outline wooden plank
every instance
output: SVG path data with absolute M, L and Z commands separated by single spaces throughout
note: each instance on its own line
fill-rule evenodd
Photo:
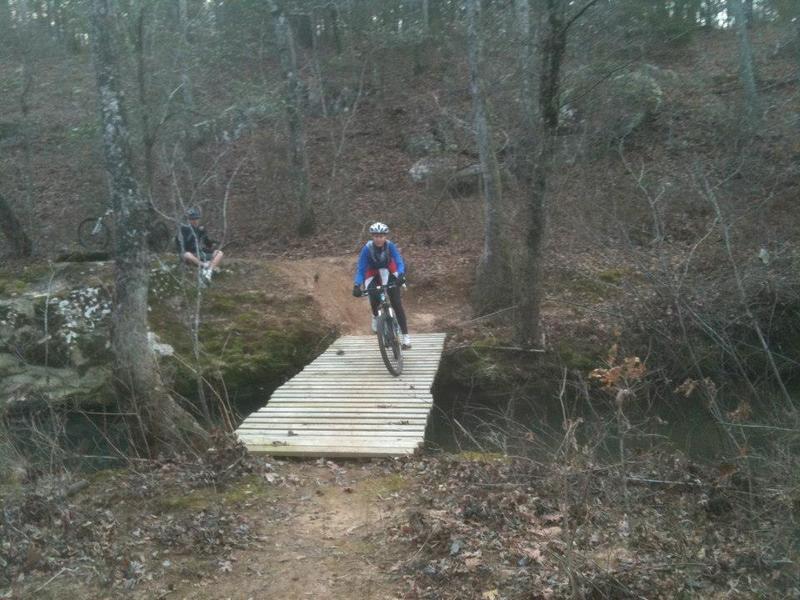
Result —
M 302 390 L 282 390 L 274 393 L 269 401 L 284 400 L 288 402 L 296 402 L 306 397 L 315 398 L 322 400 L 339 400 L 345 402 L 374 402 L 377 404 L 389 404 L 393 402 L 430 402 L 432 395 L 426 392 L 419 392 L 415 393 L 415 390 L 405 390 L 401 393 L 393 394 L 391 398 L 382 398 L 373 394 L 369 394 L 362 392 L 355 392 L 352 390 L 326 390 L 311 394 Z
M 297 419 L 267 420 L 243 422 L 238 429 L 256 429 L 260 427 L 271 428 L 293 429 L 295 426 L 299 427 L 322 428 L 326 427 L 345 430 L 349 428 L 368 430 L 389 430 L 393 428 L 404 429 L 425 427 L 427 421 L 423 419 L 394 419 L 378 422 L 366 420 L 342 421 L 331 422 L 324 419 L 307 419 L 297 418 Z
M 417 437 L 387 436 L 366 437 L 344 436 L 311 437 L 307 436 L 293 436 L 289 437 L 276 435 L 243 433 L 238 436 L 245 444 L 280 446 L 290 445 L 295 446 L 313 446 L 332 445 L 354 447 L 366 446 L 374 448 L 387 447 L 411 447 L 416 446 L 422 441 Z
M 262 426 L 272 428 L 279 427 L 292 429 L 296 425 L 300 427 L 321 427 L 328 426 L 332 429 L 354 427 L 366 430 L 374 430 L 409 427 L 424 427 L 427 422 L 427 419 L 388 419 L 381 421 L 377 421 L 366 419 L 361 419 L 330 421 L 321 418 L 305 419 L 298 417 L 293 420 L 289 418 L 277 420 L 269 419 L 258 421 L 246 421 L 240 425 L 238 429 L 257 429 Z
M 390 415 L 374 415 L 340 414 L 336 417 L 312 412 L 302 414 L 286 412 L 271 414 L 262 414 L 256 418 L 248 418 L 241 425 L 275 422 L 287 422 L 292 421 L 300 423 L 312 423 L 316 421 L 334 423 L 355 423 L 379 425 L 383 423 L 420 422 L 427 422 L 428 413 L 394 413 Z
M 411 455 L 415 452 L 417 447 L 378 448 L 364 447 L 348 448 L 337 446 L 322 446 L 306 448 L 288 446 L 284 447 L 248 445 L 249 451 L 255 454 L 266 454 L 274 456 L 287 456 L 309 458 L 325 457 L 332 458 L 393 457 Z
M 324 408 L 295 408 L 283 406 L 272 407 L 268 405 L 253 414 L 282 414 L 287 412 L 291 413 L 296 410 L 298 414 L 303 413 L 310 413 L 322 411 L 334 414 L 350 414 L 366 416 L 370 415 L 381 416 L 387 416 L 395 414 L 420 414 L 427 415 L 429 411 L 430 407 L 426 405 L 422 405 L 416 408 L 393 409 L 389 408 L 345 408 L 338 410 L 332 407 Z
M 359 410 L 363 408 L 375 408 L 385 410 L 401 411 L 408 409 L 425 408 L 429 409 L 433 406 L 431 402 L 425 402 L 405 403 L 397 402 L 383 405 L 366 402 L 355 402 L 327 401 L 319 399 L 315 401 L 300 401 L 288 402 L 271 400 L 269 405 L 272 409 L 297 407 L 298 408 L 319 408 L 350 409 Z
M 336 435 L 346 437 L 367 437 L 380 436 L 385 438 L 413 436 L 419 436 L 424 433 L 425 425 L 402 426 L 398 425 L 386 425 L 379 427 L 343 425 L 338 428 L 332 425 L 328 429 L 325 423 L 312 426 L 304 426 L 298 423 L 296 427 L 287 427 L 287 423 L 280 425 L 274 424 L 262 426 L 264 428 L 240 428 L 239 432 L 243 435 L 263 435 L 283 437 L 294 437 L 299 436 L 312 437 L 317 434 L 324 435 Z M 294 433 L 289 433 L 290 429 Z
M 274 423 L 279 424 L 289 424 L 297 422 L 308 424 L 327 424 L 333 427 L 338 423 L 343 424 L 362 425 L 401 424 L 406 422 L 412 425 L 418 425 L 427 423 L 427 418 L 402 418 L 382 420 L 358 419 L 354 419 L 346 421 L 334 421 L 324 418 L 302 418 L 289 416 L 289 417 L 263 419 L 259 420 L 248 420 L 241 424 L 240 428 L 252 426 L 257 427 L 266 424 Z
M 424 433 L 424 429 L 384 431 L 352 430 L 298 429 L 298 428 L 289 433 L 287 429 L 265 429 L 257 431 L 251 430 L 242 430 L 240 435 L 246 436 L 250 434 L 262 436 L 267 436 L 288 441 L 302 440 L 313 438 L 334 436 L 348 439 L 353 437 L 364 438 L 372 438 L 377 437 L 382 439 L 411 438 L 419 440 Z
M 430 410 L 432 403 L 401 404 L 401 403 L 383 406 L 364 403 L 327 403 L 323 401 L 283 403 L 271 401 L 272 410 L 281 409 L 285 409 L 294 407 L 299 408 L 332 409 L 336 410 L 349 409 L 356 411 L 366 408 L 372 408 L 399 413 L 408 410 L 414 410 L 420 408 Z M 263 414 L 277 414 L 270 412 L 264 412 Z

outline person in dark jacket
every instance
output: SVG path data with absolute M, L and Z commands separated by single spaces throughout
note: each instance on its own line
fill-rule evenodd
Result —
M 191 207 L 186 214 L 188 224 L 181 224 L 179 234 L 176 239 L 178 250 L 184 262 L 195 266 L 201 269 L 201 276 L 204 283 L 210 284 L 212 275 L 220 263 L 224 255 L 222 251 L 213 249 L 214 242 L 209 238 L 205 229 L 200 223 L 200 210 Z
M 405 283 L 405 266 L 402 256 L 396 246 L 387 237 L 389 230 L 388 226 L 381 222 L 377 222 L 370 226 L 369 231 L 372 236 L 372 240 L 366 243 L 360 252 L 354 280 L 353 296 L 360 297 L 365 289 L 369 296 L 372 312 L 372 328 L 373 332 L 377 330 L 377 313 L 379 302 L 377 295 L 369 292 L 379 284 L 384 285 L 391 283 L 396 283 L 401 286 Z M 407 326 L 407 320 L 401 300 L 400 288 L 396 287 L 388 288 L 388 295 L 403 334 L 402 345 L 405 350 L 411 348 L 411 341 Z

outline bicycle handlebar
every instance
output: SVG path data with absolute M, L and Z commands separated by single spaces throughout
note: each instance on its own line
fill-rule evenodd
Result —
M 391 283 L 389 284 L 376 286 L 372 288 L 368 288 L 361 291 L 361 297 L 368 297 L 370 292 L 377 292 L 388 289 L 392 288 L 401 287 L 405 288 L 407 287 L 406 283 L 403 283 L 402 286 L 395 283 Z

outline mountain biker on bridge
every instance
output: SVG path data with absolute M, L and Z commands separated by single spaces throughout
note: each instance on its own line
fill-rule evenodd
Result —
M 200 210 L 191 207 L 185 214 L 189 224 L 181 224 L 179 233 L 176 239 L 178 250 L 184 262 L 196 266 L 201 269 L 201 276 L 204 283 L 210 285 L 212 274 L 217 268 L 223 257 L 223 251 L 213 249 L 214 242 L 209 238 L 205 229 L 200 223 Z
M 388 240 L 389 227 L 383 223 L 377 222 L 370 226 L 369 231 L 373 240 L 366 242 L 359 255 L 354 281 L 353 292 L 354 297 L 360 297 L 365 289 L 368 294 L 372 312 L 372 332 L 377 331 L 377 314 L 379 303 L 378 297 L 373 291 L 378 284 L 385 285 L 393 283 L 401 287 L 405 282 L 405 267 L 403 259 L 395 244 Z M 392 287 L 387 290 L 389 299 L 395 312 L 403 335 L 402 345 L 403 349 L 411 349 L 411 340 L 408 332 L 406 316 L 402 305 L 399 287 Z

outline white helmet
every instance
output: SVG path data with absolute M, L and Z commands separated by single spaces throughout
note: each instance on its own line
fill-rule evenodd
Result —
M 381 222 L 374 222 L 369 228 L 369 234 L 389 234 L 389 227 L 385 224 Z

